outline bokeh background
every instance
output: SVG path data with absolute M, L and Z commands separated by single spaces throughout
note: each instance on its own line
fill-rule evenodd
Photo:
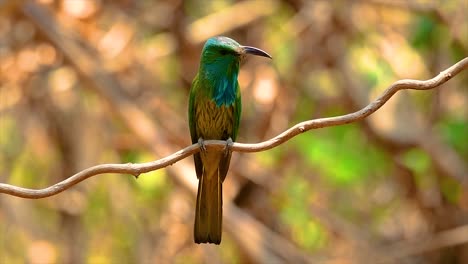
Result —
M 42 188 L 60 181 L 85 168 L 102 163 L 144 162 L 159 159 L 190 144 L 187 118 L 188 92 L 198 67 L 200 51 L 206 38 L 216 35 L 228 36 L 245 45 L 255 46 L 270 52 L 274 60 L 251 56 L 242 67 L 239 78 L 243 97 L 243 112 L 238 142 L 255 143 L 268 139 L 301 121 L 350 113 L 363 107 L 397 79 L 430 79 L 468 54 L 468 0 L 426 1 L 360 0 L 351 1 L 197 0 L 177 1 L 123 0 L 50 0 L 24 1 L 2 0 L 0 4 L 0 182 L 31 188 Z M 437 89 L 426 91 L 401 91 L 371 117 L 358 123 L 309 131 L 274 149 L 258 153 L 235 153 L 225 185 L 223 242 L 220 246 L 193 244 L 193 227 L 196 179 L 191 157 L 166 168 L 142 175 L 137 179 L 129 175 L 109 174 L 93 177 L 58 195 L 40 200 L 28 200 L 0 194 L 0 263 L 402 263 L 468 263 L 468 75 L 465 71 Z

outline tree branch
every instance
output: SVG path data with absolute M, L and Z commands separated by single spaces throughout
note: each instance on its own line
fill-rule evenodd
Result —
M 314 119 L 302 122 L 292 127 L 275 137 L 266 141 L 254 144 L 238 143 L 234 143 L 232 147 L 232 151 L 239 152 L 259 152 L 274 148 L 284 143 L 294 137 L 309 130 L 351 123 L 361 120 L 375 112 L 389 100 L 394 94 L 400 90 L 408 89 L 417 90 L 428 90 L 437 87 L 446 82 L 459 73 L 468 67 L 468 56 L 450 67 L 433 78 L 425 81 L 415 80 L 400 80 L 394 83 L 390 86 L 375 100 L 362 109 L 355 112 L 344 115 L 334 117 Z M 31 199 L 36 199 L 48 197 L 62 192 L 84 180 L 97 175 L 109 173 L 115 173 L 130 174 L 138 177 L 140 174 L 164 168 L 200 151 L 198 144 L 193 144 L 166 157 L 155 161 L 144 163 L 134 164 L 130 163 L 124 164 L 102 164 L 88 168 L 73 175 L 65 180 L 43 189 L 32 189 L 24 188 L 8 184 L 0 183 L 0 192 L 14 196 Z M 205 140 L 206 149 L 217 150 L 222 150 L 226 145 L 226 141 L 216 140 Z M 468 179 L 458 179 L 465 183 Z

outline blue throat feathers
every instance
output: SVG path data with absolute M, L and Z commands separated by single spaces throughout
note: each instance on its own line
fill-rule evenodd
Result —
M 227 57 L 219 58 L 215 63 L 207 64 L 206 67 L 206 72 L 205 74 L 206 78 L 212 80 L 214 85 L 212 92 L 213 92 L 212 97 L 218 107 L 223 105 L 228 106 L 233 105 L 236 98 L 237 88 L 237 81 L 239 69 L 239 62 L 233 60 L 237 60 L 237 58 Z
M 228 106 L 232 105 L 234 103 L 236 95 L 237 79 L 237 73 L 233 73 L 233 74 L 223 76 L 217 80 L 214 88 L 213 95 L 214 100 L 218 107 L 223 105 Z

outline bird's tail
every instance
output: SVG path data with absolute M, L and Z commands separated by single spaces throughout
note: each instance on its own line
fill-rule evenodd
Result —
M 194 239 L 196 243 L 209 243 L 220 244 L 222 232 L 222 184 L 218 176 L 218 170 L 214 170 L 215 174 L 213 175 L 206 175 L 204 172 L 201 178 L 200 176 L 199 182 L 196 205 L 194 235 Z

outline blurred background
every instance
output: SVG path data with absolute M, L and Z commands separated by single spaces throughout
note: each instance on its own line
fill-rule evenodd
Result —
M 242 44 L 258 47 L 270 53 L 274 60 L 251 56 L 242 67 L 239 78 L 243 99 L 243 112 L 238 142 L 255 143 L 271 138 L 300 121 L 349 113 L 359 109 L 375 98 L 388 86 L 399 79 L 429 79 L 468 55 L 468 2 L 464 0 L 428 1 L 358 0 L 351 1 L 259 0 L 230 1 L 70 0 L 4 1 L 0 3 L 0 182 L 31 188 L 43 188 L 58 182 L 85 168 L 102 163 L 146 162 L 162 158 L 190 144 L 187 116 L 188 92 L 198 67 L 201 49 L 206 39 L 216 35 L 227 35 Z M 0 263 L 444 263 L 468 263 L 468 74 L 465 70 L 441 87 L 427 91 L 401 91 L 369 118 L 358 123 L 309 131 L 274 149 L 258 153 L 235 153 L 225 185 L 223 239 L 221 246 L 193 244 L 193 229 L 196 179 L 191 157 L 167 168 L 141 175 L 137 180 L 130 175 L 108 174 L 93 177 L 56 196 L 33 201 L 0 194 Z

